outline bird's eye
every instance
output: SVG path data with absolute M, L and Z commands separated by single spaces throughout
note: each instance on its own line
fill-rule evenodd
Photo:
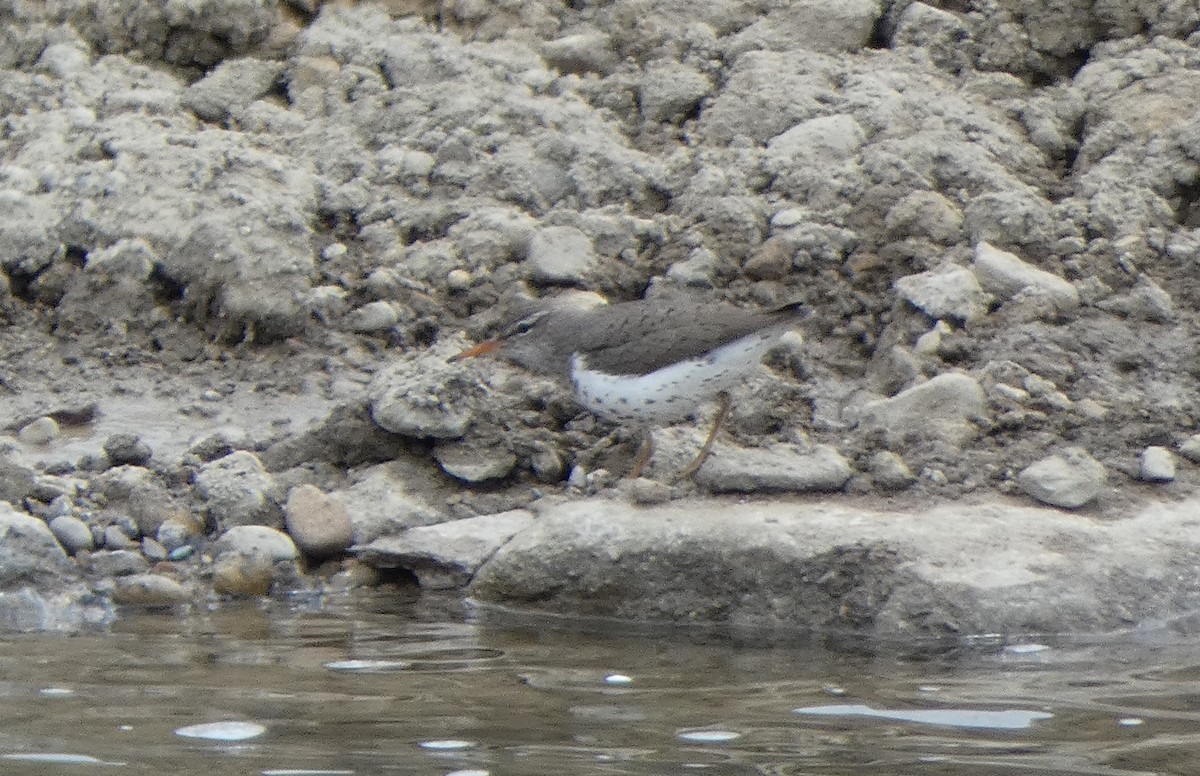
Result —
M 513 324 L 504 334 L 504 338 L 519 336 L 527 333 L 547 314 L 543 311 L 528 316 Z

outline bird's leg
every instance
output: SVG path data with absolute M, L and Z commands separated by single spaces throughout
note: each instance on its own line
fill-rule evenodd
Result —
M 710 453 L 718 430 L 724 423 L 730 412 L 732 403 L 730 393 L 723 391 L 718 394 L 719 410 L 709 433 L 699 452 L 693 461 L 680 472 L 679 479 L 685 479 L 694 475 L 706 460 Z
M 636 479 L 641 476 L 653 453 L 653 443 L 651 434 L 649 429 L 644 429 L 642 441 L 632 467 L 629 474 L 629 479 Z

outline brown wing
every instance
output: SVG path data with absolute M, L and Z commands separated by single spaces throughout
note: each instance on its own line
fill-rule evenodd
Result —
M 773 326 L 782 326 L 799 318 L 799 305 L 791 305 L 771 311 L 748 311 L 728 304 L 702 301 L 690 298 L 678 298 L 620 303 L 592 310 L 589 314 L 588 334 L 574 350 L 586 357 L 589 367 L 613 374 L 647 374 L 679 360 L 694 357 L 750 334 Z

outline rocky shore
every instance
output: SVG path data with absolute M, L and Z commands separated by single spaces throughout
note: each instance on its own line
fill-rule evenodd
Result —
M 1187 3 L 1000 2 L 619 0 L 603 4 L 276 0 L 0 0 L 0 421 L 0 629 L 101 628 L 125 606 L 199 607 L 229 596 L 345 594 L 378 583 L 460 590 L 482 602 L 557 614 L 710 623 L 751 630 L 840 629 L 889 637 L 1108 630 L 1179 621 L 1200 605 L 1198 331 L 1200 302 L 1200 11 Z M 652 429 L 656 453 L 643 479 L 626 480 L 638 435 L 581 411 L 567 386 L 496 361 L 449 362 L 450 356 L 496 331 L 517 296 L 628 299 L 682 292 L 759 308 L 802 299 L 813 312 L 742 385 L 712 456 L 691 480 L 674 477 L 702 442 L 709 410 L 699 406 L 696 422 Z

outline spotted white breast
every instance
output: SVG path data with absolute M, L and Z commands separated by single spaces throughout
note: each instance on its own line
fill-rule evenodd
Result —
M 579 402 L 589 410 L 605 419 L 627 423 L 652 420 L 666 422 L 684 419 L 694 412 L 701 403 L 713 399 L 720 392 L 731 387 L 760 364 L 763 357 L 777 341 L 781 332 L 777 330 L 767 330 L 751 334 L 717 348 L 703 355 L 678 362 L 643 375 L 612 375 L 590 369 L 584 356 L 578 353 L 571 356 L 571 377 Z

